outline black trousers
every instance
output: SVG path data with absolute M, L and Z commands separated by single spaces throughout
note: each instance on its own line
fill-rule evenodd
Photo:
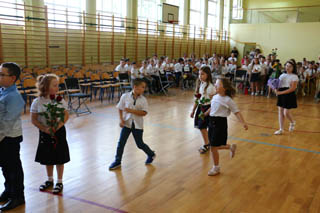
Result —
M 14 138 L 9 137 L 5 137 L 0 143 L 0 166 L 2 169 L 3 175 L 5 179 L 5 183 L 4 184 L 5 188 L 4 195 L 12 199 L 19 199 L 24 198 L 24 175 L 22 166 L 20 158 L 20 143 L 22 140 L 22 136 Z

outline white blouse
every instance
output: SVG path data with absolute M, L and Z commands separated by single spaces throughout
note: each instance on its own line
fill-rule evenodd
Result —
M 290 74 L 285 73 L 281 74 L 279 78 L 280 82 L 280 83 L 279 87 L 282 88 L 290 88 L 291 83 L 295 81 L 296 82 L 300 81 L 299 80 L 297 75 L 295 74 Z
M 51 100 L 44 97 L 39 97 L 33 100 L 30 110 L 31 113 L 41 113 L 46 111 L 48 109 L 43 105 L 46 105 L 51 102 Z M 48 127 L 45 117 L 39 114 L 37 117 L 38 117 L 38 121 L 44 126 Z M 68 105 L 64 99 L 62 99 L 61 104 L 59 107 L 61 107 L 67 110 L 68 109 Z
M 253 64 L 252 73 L 260 73 L 261 71 L 261 66 L 259 64 L 255 64 L 254 66 Z
M 215 93 L 216 92 L 214 87 L 212 83 L 209 83 L 209 85 L 206 90 L 205 92 L 206 85 L 207 87 L 207 82 L 201 82 L 199 90 L 199 92 L 201 95 L 201 100 L 203 97 L 207 99 L 211 99 L 211 98 Z
M 218 94 L 212 97 L 211 103 L 210 116 L 213 117 L 227 117 L 232 113 L 230 112 L 236 113 L 240 111 L 234 101 L 228 96 L 222 96 Z

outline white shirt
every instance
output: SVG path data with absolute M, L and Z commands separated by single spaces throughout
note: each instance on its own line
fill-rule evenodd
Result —
M 210 65 L 203 63 L 200 67 L 200 69 L 206 66 L 210 68 L 211 71 L 211 69 Z
M 212 64 L 214 60 L 214 57 L 210 57 L 208 60 L 209 64 Z
M 314 73 L 315 75 L 316 71 L 311 69 L 308 69 L 304 72 L 306 72 L 309 77 L 311 77 Z
M 222 96 L 218 94 L 214 96 L 213 97 L 211 101 L 210 116 L 213 117 L 226 117 L 230 115 L 232 111 L 234 113 L 240 112 L 240 111 L 234 101 L 228 96 Z
M 146 66 L 146 68 L 142 66 L 139 71 L 140 71 L 141 76 L 143 77 L 147 75 L 148 75 L 148 70 Z
M 282 74 L 281 74 L 279 78 L 280 82 L 280 83 L 279 87 L 282 88 L 290 88 L 290 84 L 295 81 L 298 82 L 299 80 L 297 75 L 295 74 L 290 74 L 284 73 Z
M 164 67 L 165 69 L 165 65 L 163 64 L 160 65 L 160 67 L 158 63 L 156 66 L 156 67 L 159 71 L 159 73 L 164 74 L 165 74 Z
M 228 66 L 224 65 L 221 67 L 221 73 L 224 75 L 228 73 Z
M 266 63 L 263 63 L 260 65 L 261 69 L 261 75 L 266 75 L 267 73 L 267 71 L 268 67 Z
M 150 63 L 147 68 L 148 69 L 148 73 L 151 73 L 149 74 L 159 76 L 159 73 L 157 68 L 155 64 L 153 67 Z
M 252 73 L 261 73 L 261 66 L 258 64 L 254 64 L 252 69 Z
M 127 73 L 127 70 L 124 65 L 123 67 L 120 65 L 118 65 L 115 69 L 116 72 L 123 73 Z
M 189 65 L 185 65 L 183 71 L 186 72 L 191 72 L 190 67 Z
M 247 70 L 250 68 L 246 65 L 242 65 L 241 68 Z
M 231 72 L 229 73 L 234 72 L 237 70 L 237 65 L 233 64 L 229 64 L 228 68 L 228 72 Z
M 301 83 L 304 83 L 306 81 L 307 75 L 308 75 L 306 71 L 302 73 L 301 72 L 299 78 Z
M 127 72 L 131 72 L 131 70 L 133 66 L 131 65 L 126 64 L 125 67 L 125 68 Z
M 154 62 L 154 64 L 158 64 L 158 60 L 159 61 L 156 57 L 156 59 L 152 59 Z
M 31 106 L 30 111 L 32 113 L 41 113 L 46 111 L 48 109 L 43 105 L 46 105 L 51 102 L 51 100 L 44 97 L 39 97 L 35 99 L 34 99 Z M 45 117 L 39 114 L 38 114 L 37 118 L 40 123 L 44 126 L 48 127 Z M 68 106 L 65 100 L 63 99 L 62 98 L 61 105 L 58 106 L 67 110 Z
M 132 67 L 131 72 L 131 79 L 141 78 L 141 76 L 139 71 L 136 67 L 136 69 Z
M 123 110 L 123 118 L 125 122 L 125 127 L 129 128 L 133 127 L 132 126 L 133 121 L 136 129 L 143 129 L 143 116 L 139 116 L 134 114 L 125 112 L 124 109 L 127 108 L 131 109 L 144 111 L 147 112 L 148 110 L 148 106 L 147 99 L 142 95 L 138 96 L 136 100 L 134 100 L 133 92 L 127 92 L 121 96 L 120 100 L 117 106 L 118 110 Z
M 201 67 L 201 65 L 202 65 L 200 61 L 198 61 L 195 65 L 195 66 L 199 71 Z
M 205 92 L 206 85 L 207 87 L 207 82 L 201 82 L 200 85 L 199 92 L 201 95 L 201 100 L 203 97 L 207 99 L 211 99 L 211 98 L 215 93 L 215 91 L 216 93 L 215 88 L 212 83 L 209 83 L 209 85 L 206 90 Z M 207 103 L 204 105 L 208 104 L 210 103 Z
M 237 63 L 237 58 L 235 57 L 230 57 L 229 56 L 228 61 L 232 62 L 230 61 L 236 61 Z
M 182 72 L 183 68 L 183 65 L 179 63 L 178 63 L 174 65 L 174 69 L 176 73 Z

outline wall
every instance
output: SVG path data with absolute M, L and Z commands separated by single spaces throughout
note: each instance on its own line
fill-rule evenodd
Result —
M 138 39 L 136 39 L 135 30 L 127 29 L 126 32 L 114 34 L 114 62 L 117 63 L 123 57 L 128 57 L 132 60 L 136 60 L 136 40 L 138 44 L 138 51 L 137 61 L 139 62 L 152 54 L 157 53 L 159 56 L 164 55 L 175 58 L 181 57 L 186 52 L 190 53 L 195 52 L 196 56 L 201 56 L 206 53 L 228 54 L 229 45 L 228 41 L 216 40 L 211 41 L 206 39 L 193 39 L 185 35 L 181 38 L 176 36 L 173 43 L 173 37 L 161 32 L 158 37 L 148 34 L 148 55 L 146 52 L 146 35 L 138 34 Z M 26 16 L 34 17 L 40 19 L 27 19 L 26 26 L 22 25 L 13 25 L 1 24 L 1 31 L 0 46 L 3 52 L 3 61 L 14 61 L 25 66 L 25 53 L 27 53 L 28 62 L 28 66 L 47 66 L 46 43 L 46 26 L 44 22 L 45 14 L 42 9 L 34 8 L 27 8 L 31 11 L 26 11 Z M 49 65 L 65 65 L 66 57 L 66 34 L 67 36 L 68 60 L 68 64 L 82 64 L 83 52 L 83 39 L 85 39 L 85 47 L 84 56 L 86 64 L 98 63 L 98 33 L 95 27 L 86 26 L 85 38 L 83 35 L 82 26 L 78 24 L 78 29 L 53 28 L 49 28 L 48 45 L 54 47 L 49 49 Z M 110 63 L 112 60 L 111 54 L 112 32 L 101 32 L 100 37 L 100 63 Z M 43 7 L 43 0 L 26 0 L 25 3 L 32 6 Z M 88 12 L 95 13 L 95 1 L 86 0 Z M 128 2 L 134 3 L 127 6 L 137 7 L 137 0 L 128 0 Z M 86 18 L 86 23 L 99 23 L 94 19 Z M 136 19 L 136 10 L 132 9 L 129 15 Z M 166 30 L 166 26 L 160 26 L 161 29 Z M 125 41 L 126 39 L 126 51 L 124 51 Z M 156 52 L 156 40 L 158 43 Z M 210 45 L 212 48 L 210 53 Z M 189 27 L 185 26 L 186 30 Z M 27 46 L 27 51 L 24 50 Z M 193 29 L 191 33 L 193 36 Z
M 245 9 L 258 8 L 271 8 L 288 7 L 292 7 L 309 6 L 320 5 L 320 0 L 243 0 L 243 6 Z
M 283 23 L 261 24 L 230 24 L 230 34 L 231 38 L 237 41 L 246 42 L 254 42 L 260 45 L 262 50 L 264 54 L 269 54 L 273 48 L 278 48 L 278 52 L 279 58 L 283 61 L 294 58 L 300 62 L 304 56 L 309 60 L 316 60 L 320 54 L 320 23 Z M 243 49 L 239 49 L 240 53 Z

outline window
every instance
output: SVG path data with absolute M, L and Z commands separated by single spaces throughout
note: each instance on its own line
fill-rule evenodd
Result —
M 217 0 L 209 0 L 208 3 L 208 26 L 209 28 L 213 28 L 215 30 L 219 30 L 219 8 L 219 1 Z
M 96 3 L 97 13 L 101 14 L 100 15 L 100 29 L 103 31 L 111 31 L 112 25 L 112 15 L 114 15 L 114 31 L 117 32 L 124 32 L 125 30 L 124 26 L 126 14 L 127 14 L 127 1 L 125 0 L 97 0 Z
M 48 17 L 49 27 L 60 28 L 65 28 L 66 20 L 66 11 L 65 13 L 66 7 L 68 10 L 68 28 L 74 29 L 78 29 L 81 28 L 82 24 L 82 13 L 85 9 L 85 0 L 45 0 L 45 5 L 47 5 L 48 9 Z
M 242 0 L 233 0 L 233 6 L 232 19 L 236 19 L 239 20 L 243 19 L 243 15 Z
M 223 25 L 223 29 L 224 31 L 228 31 L 229 27 L 230 10 L 230 0 L 225 0 L 224 3 L 224 16 Z
M 189 34 L 191 38 L 192 37 L 201 38 L 203 35 L 202 31 L 200 30 L 204 25 L 204 1 L 202 0 L 190 0 L 190 30 Z M 196 26 L 195 35 L 194 34 L 194 26 Z
M 159 19 L 161 13 L 160 0 L 138 0 L 138 17 L 139 21 L 138 26 L 139 30 L 137 31 L 141 34 L 146 34 L 147 24 L 147 20 L 149 21 L 148 28 L 148 34 L 157 34 L 157 27 L 156 23 Z
M 5 24 L 20 25 L 24 25 L 24 11 L 23 0 L 7 0 L 7 2 L 0 1 L 0 22 Z M 32 9 L 30 8 L 29 8 L 27 9 Z M 21 5 L 16 5 L 19 4 Z

